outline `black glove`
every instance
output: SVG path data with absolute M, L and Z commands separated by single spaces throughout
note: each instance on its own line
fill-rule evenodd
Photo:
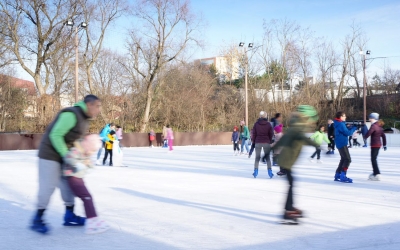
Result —
M 385 152 L 387 149 L 387 147 L 386 146 L 383 147 L 384 149 Z
M 113 141 L 110 140 L 109 142 L 112 144 L 113 144 Z

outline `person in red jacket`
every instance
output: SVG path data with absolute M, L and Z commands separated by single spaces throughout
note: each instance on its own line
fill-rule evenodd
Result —
M 386 137 L 383 131 L 383 129 L 379 124 L 378 122 L 379 118 L 379 114 L 377 113 L 371 113 L 369 116 L 369 121 L 371 122 L 371 126 L 368 132 L 364 137 L 364 139 L 371 137 L 370 141 L 371 149 L 371 160 L 373 171 L 373 173 L 369 176 L 369 180 L 375 181 L 379 181 L 380 179 L 380 171 L 377 162 L 377 157 L 380 149 L 382 145 L 381 141 L 381 137 L 383 142 L 383 147 L 385 151 L 387 150 L 386 143 Z
M 263 149 L 267 163 L 268 169 L 268 174 L 271 179 L 273 176 L 271 165 L 270 154 L 272 139 L 274 134 L 272 126 L 268 119 L 267 113 L 264 111 L 260 111 L 260 117 L 254 125 L 253 127 L 252 138 L 255 145 L 256 156 L 255 159 L 253 176 L 256 178 L 258 174 L 258 169 L 261 153 L 261 149 Z

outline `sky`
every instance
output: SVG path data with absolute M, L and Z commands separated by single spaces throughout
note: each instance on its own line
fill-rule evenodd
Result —
M 373 75 L 382 71 L 385 64 L 400 70 L 400 50 L 398 46 L 400 39 L 400 1 L 392 0 L 284 0 L 277 1 L 273 0 L 248 0 L 244 1 L 234 0 L 191 0 L 192 10 L 197 16 L 202 18 L 204 26 L 200 32 L 205 47 L 194 49 L 189 52 L 192 59 L 212 57 L 220 55 L 220 51 L 226 46 L 243 42 L 254 42 L 254 46 L 261 43 L 263 31 L 263 20 L 269 21 L 273 19 L 285 19 L 296 22 L 303 28 L 308 27 L 315 32 L 315 37 L 326 37 L 339 47 L 342 39 L 351 32 L 350 25 L 354 22 L 364 29 L 369 40 L 367 49 L 371 51 L 371 57 L 389 57 L 384 59 L 376 59 L 368 62 L 367 75 Z M 120 51 L 124 49 L 127 33 L 125 29 L 133 24 L 125 18 L 121 18 L 109 30 L 105 40 L 105 47 Z M 23 79 L 31 80 L 27 74 L 20 70 Z

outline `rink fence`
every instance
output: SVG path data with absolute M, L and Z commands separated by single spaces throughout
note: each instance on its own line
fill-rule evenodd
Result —
M 208 145 L 230 145 L 232 132 L 175 132 L 174 146 Z M 0 134 L 0 150 L 31 150 L 38 149 L 43 134 L 4 134 Z M 149 137 L 148 133 L 125 133 L 121 142 L 124 147 L 144 147 L 149 146 Z M 388 147 L 400 147 L 400 134 L 386 134 Z M 161 133 L 156 133 L 156 141 L 154 142 L 154 146 L 162 146 L 162 138 Z M 359 135 L 358 142 L 363 143 L 361 135 L 360 137 Z

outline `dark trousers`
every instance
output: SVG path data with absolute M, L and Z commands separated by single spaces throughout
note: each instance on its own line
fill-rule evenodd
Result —
M 94 206 L 93 201 L 93 200 L 91 195 L 87 189 L 84 182 L 82 178 L 72 177 L 68 177 L 68 181 L 70 188 L 71 189 L 75 196 L 79 197 L 82 201 L 84 205 L 86 216 L 88 218 L 98 217 L 97 216 Z
M 331 151 L 335 150 L 335 143 L 334 138 L 329 138 L 330 144 L 329 142 L 328 147 L 331 149 L 329 150 L 333 150 Z
M 377 162 L 377 157 L 379 153 L 380 148 L 378 147 L 371 147 L 371 161 L 373 169 L 373 174 L 375 175 L 380 174 L 380 173 Z
M 352 139 L 352 136 L 349 136 L 348 138 L 349 146 L 352 147 L 352 141 L 351 143 Z
M 312 154 L 311 158 L 312 158 L 316 157 L 314 156 L 317 155 L 317 159 L 321 159 L 320 158 L 321 149 L 316 147 L 316 151 Z
M 237 151 L 241 150 L 239 148 L 238 142 L 233 142 L 233 147 L 235 152 L 237 149 Z
M 343 172 L 347 172 L 347 168 L 348 169 L 351 162 L 351 159 L 348 148 L 345 146 L 339 149 L 338 149 L 341 158 L 337 169 L 336 172 L 340 174 L 343 170 Z
M 252 142 L 251 149 L 250 147 L 249 155 L 253 155 L 252 154 L 255 148 L 255 142 Z
M 112 165 L 112 149 L 106 149 L 105 151 L 105 155 L 103 160 L 103 164 L 105 164 L 106 159 L 107 161 L 108 154 L 110 154 L 110 165 Z
M 353 139 L 353 145 L 356 146 L 360 146 L 360 142 L 359 144 L 358 139 Z
M 285 210 L 288 211 L 293 211 L 293 183 L 294 179 L 292 175 L 291 170 L 286 170 L 286 174 L 289 185 L 289 189 L 288 191 L 287 198 L 285 206 Z
M 365 145 L 367 145 L 367 139 L 363 138 L 364 144 Z

